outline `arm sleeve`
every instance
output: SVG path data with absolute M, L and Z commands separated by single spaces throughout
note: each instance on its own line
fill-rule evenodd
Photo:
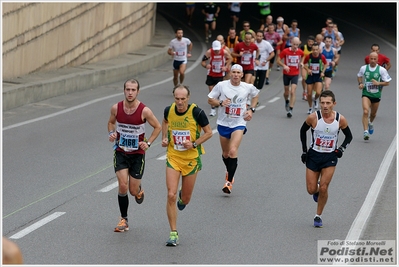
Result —
M 353 137 L 350 129 L 348 125 L 346 128 L 342 129 L 343 134 L 344 132 L 345 138 L 342 144 L 340 145 L 343 147 L 346 149 L 346 148 L 350 143 Z
M 164 111 L 164 118 L 167 122 L 168 121 L 167 117 L 168 119 L 168 115 L 170 108 L 170 106 L 169 106 L 165 108 Z
M 209 122 L 208 118 L 205 113 L 201 108 L 197 107 L 196 106 L 193 110 L 193 116 L 197 122 L 201 127 L 205 127 L 206 126 L 210 123 Z
M 300 130 L 300 138 L 302 145 L 302 151 L 305 152 L 307 151 L 306 133 L 309 130 L 310 126 L 304 122 Z

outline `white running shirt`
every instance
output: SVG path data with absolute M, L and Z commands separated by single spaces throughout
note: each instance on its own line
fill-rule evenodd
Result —
M 246 111 L 246 104 L 248 99 L 257 96 L 260 92 L 254 85 L 243 82 L 240 82 L 240 85 L 236 86 L 231 84 L 230 80 L 226 80 L 218 83 L 214 86 L 212 90 L 208 95 L 209 98 L 224 100 L 228 98 L 231 100 L 231 105 L 222 107 L 219 105 L 218 112 L 217 124 L 225 127 L 234 128 L 238 126 L 246 126 L 247 121 L 244 120 L 244 115 Z
M 182 37 L 182 38 L 180 41 L 176 38 L 170 41 L 169 48 L 173 48 L 171 49 L 175 52 L 174 59 L 174 60 L 179 61 L 184 61 L 186 64 L 187 60 L 187 46 L 191 44 L 191 40 L 185 37 Z

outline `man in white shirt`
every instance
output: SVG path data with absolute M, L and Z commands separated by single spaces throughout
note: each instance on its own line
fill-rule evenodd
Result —
M 178 82 L 183 83 L 185 77 L 185 73 L 187 62 L 187 58 L 191 57 L 191 52 L 193 45 L 189 38 L 183 37 L 183 31 L 181 28 L 177 28 L 175 32 L 176 37 L 170 41 L 169 47 L 167 53 L 172 56 L 174 60 L 173 63 L 173 79 L 174 87 L 178 86 Z

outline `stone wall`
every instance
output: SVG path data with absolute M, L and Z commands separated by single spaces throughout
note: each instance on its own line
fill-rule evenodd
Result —
M 119 55 L 137 50 L 149 43 L 153 34 L 156 14 L 156 3 L 140 2 L 129 3 L 95 2 L 81 3 L 77 2 L 47 3 L 43 2 L 31 3 L 15 2 L 13 3 L 2 3 L 3 19 L 2 27 L 3 41 L 3 80 L 41 71 L 47 71 L 67 67 L 72 67 L 109 59 Z

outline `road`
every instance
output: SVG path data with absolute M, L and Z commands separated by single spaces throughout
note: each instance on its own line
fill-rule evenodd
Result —
M 287 119 L 282 96 L 282 75 L 274 69 L 270 77 L 271 84 L 263 88 L 260 95 L 260 104 L 240 147 L 236 177 L 232 194 L 228 196 L 221 191 L 224 181 L 224 169 L 217 132 L 205 145 L 206 153 L 203 157 L 203 168 L 198 177 L 191 203 L 179 214 L 178 227 L 181 244 L 176 248 L 163 246 L 170 233 L 165 210 L 166 199 L 164 150 L 158 138 L 148 151 L 143 186 L 146 195 L 144 203 L 139 206 L 131 198 L 129 212 L 130 231 L 126 233 L 113 233 L 119 214 L 115 184 L 116 180 L 112 165 L 112 147 L 107 138 L 107 123 L 111 106 L 123 97 L 123 81 L 99 87 L 95 89 L 63 96 L 13 110 L 3 117 L 3 234 L 11 238 L 22 248 L 26 264 L 179 264 L 316 264 L 317 240 L 343 240 L 353 232 L 351 228 L 375 180 L 386 178 L 379 176 L 380 165 L 387 171 L 387 179 L 377 206 L 395 205 L 396 165 L 383 160 L 392 145 L 396 147 L 397 96 L 396 51 L 396 40 L 382 39 L 369 28 L 364 29 L 344 19 L 337 19 L 346 41 L 337 75 L 331 86 L 337 97 L 336 109 L 348 119 L 354 138 L 339 163 L 329 190 L 329 199 L 323 215 L 324 228 L 316 229 L 312 226 L 316 207 L 305 186 L 305 168 L 300 159 L 299 129 L 306 117 L 307 103 L 301 99 L 299 87 L 293 118 Z M 363 142 L 361 120 L 362 114 L 360 92 L 357 88 L 356 75 L 371 44 L 378 42 L 382 52 L 392 59 L 391 85 L 384 89 L 383 96 L 375 123 L 375 131 L 369 142 Z M 192 28 L 187 27 L 172 11 L 184 12 L 184 4 L 170 5 L 160 4 L 157 10 L 169 20 L 173 27 L 182 26 L 186 36 L 194 42 L 193 57 L 189 61 L 185 84 L 189 85 L 192 91 L 191 100 L 208 112 L 206 79 L 206 71 L 198 64 L 209 44 L 203 42 L 202 23 L 197 20 Z M 171 62 L 137 77 L 143 87 L 138 98 L 151 108 L 158 119 L 162 119 L 163 109 L 173 101 Z M 299 20 L 302 36 L 314 34 L 324 25 L 326 13 L 315 13 L 312 21 Z M 370 239 L 395 239 L 396 235 L 386 237 L 377 231 L 375 226 L 367 225 L 366 237 Z M 226 33 L 229 25 L 221 22 L 217 32 Z M 242 14 L 257 22 L 249 10 Z M 211 128 L 216 129 L 216 118 L 210 118 Z M 34 123 L 24 123 L 26 117 L 37 119 Z M 381 216 L 374 210 L 369 221 Z M 306 11 L 315 6 L 305 6 Z

